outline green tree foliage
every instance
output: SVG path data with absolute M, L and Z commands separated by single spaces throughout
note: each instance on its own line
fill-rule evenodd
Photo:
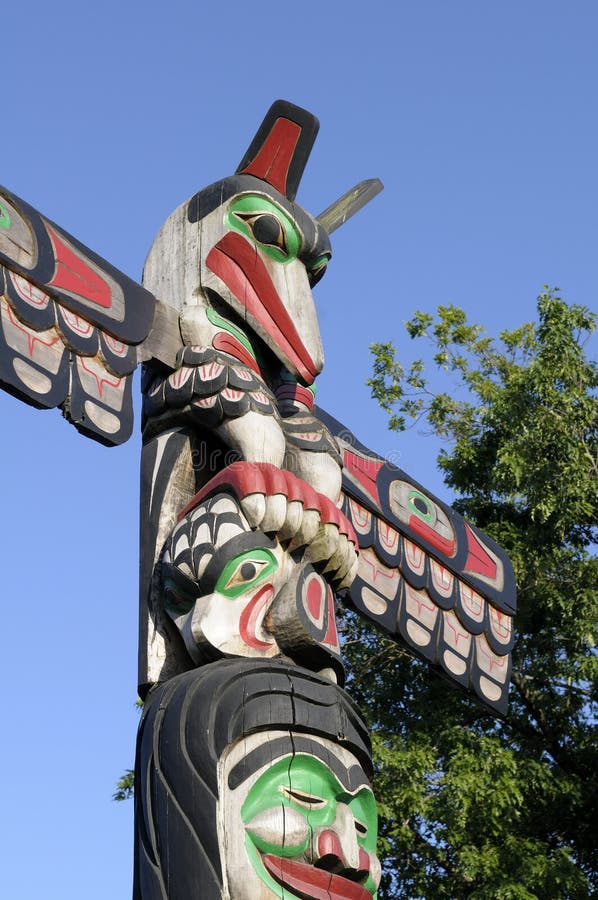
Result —
M 118 802 L 132 798 L 134 793 L 134 770 L 128 768 L 117 781 L 115 790 L 112 799 Z
M 115 790 L 112 796 L 112 800 L 119 802 L 133 798 L 134 794 L 134 770 L 129 768 L 125 770 L 116 783 Z M 138 713 L 141 713 L 143 706 L 143 701 L 138 697 L 135 702 L 135 706 Z
M 598 371 L 585 355 L 584 344 L 594 328 L 594 317 L 584 308 L 566 303 L 548 288 L 538 299 L 538 320 L 492 340 L 457 307 L 439 307 L 436 317 L 418 312 L 405 327 L 413 340 L 431 342 L 434 364 L 428 377 L 421 359 L 404 369 L 391 343 L 375 345 L 372 394 L 389 414 L 389 427 L 401 431 L 411 420 L 423 424 L 444 442 L 438 462 L 447 485 L 455 492 L 454 506 L 506 548 L 513 562 L 518 586 L 519 606 L 509 714 L 498 720 L 477 703 L 430 673 L 426 666 L 349 615 L 345 623 L 347 653 L 352 671 L 349 688 L 370 719 L 378 763 L 377 790 L 381 808 L 381 854 L 386 863 L 380 898 L 552 900 L 598 896 L 598 756 L 595 715 L 598 692 L 596 645 L 598 562 L 595 551 L 598 498 Z M 444 392 L 435 392 L 429 384 L 439 368 Z

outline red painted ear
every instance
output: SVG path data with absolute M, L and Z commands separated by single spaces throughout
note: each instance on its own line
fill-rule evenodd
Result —
M 313 114 L 286 101 L 278 100 L 271 106 L 235 174 L 250 174 L 265 181 L 290 200 L 294 200 L 306 164 L 319 129 L 319 122 Z

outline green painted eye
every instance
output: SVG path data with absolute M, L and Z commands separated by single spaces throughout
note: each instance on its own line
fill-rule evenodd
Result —
M 220 575 L 215 587 L 215 592 L 222 594 L 229 599 L 235 599 L 246 591 L 258 585 L 275 571 L 278 567 L 278 562 L 272 552 L 266 549 L 256 548 L 242 553 L 230 560 L 226 565 Z
M 309 282 L 312 287 L 322 278 L 326 270 L 330 258 L 330 254 L 324 254 L 306 266 Z
M 430 501 L 420 492 L 416 490 L 410 490 L 408 497 L 408 503 L 414 513 L 420 518 L 426 522 L 429 523 L 435 520 L 434 510 L 431 506 Z
M 349 806 L 354 817 L 357 840 L 368 852 L 375 849 L 377 829 L 377 811 L 375 799 L 370 789 L 364 787 L 355 794 L 348 794 L 330 769 L 319 758 L 299 753 L 291 758 L 283 758 L 270 767 L 257 781 L 250 791 L 242 808 L 242 818 L 245 823 L 260 812 L 279 806 L 282 798 L 283 804 L 292 806 L 306 816 L 311 828 L 328 826 L 335 820 L 337 803 L 343 803 Z
M 346 795 L 346 800 L 353 814 L 355 822 L 355 827 L 358 841 L 366 850 L 374 850 L 376 842 L 377 824 L 377 808 L 375 799 L 371 790 L 366 789 L 362 789 L 353 797 Z
M 244 194 L 233 201 L 229 208 L 227 219 L 229 226 L 250 238 L 269 256 L 276 261 L 285 263 L 297 258 L 302 242 L 301 235 L 296 224 L 284 211 L 268 198 L 255 194 Z
M 321 809 L 326 805 L 327 800 L 313 794 L 297 790 L 294 790 L 284 785 L 280 785 L 280 790 L 283 795 L 298 805 L 307 809 Z

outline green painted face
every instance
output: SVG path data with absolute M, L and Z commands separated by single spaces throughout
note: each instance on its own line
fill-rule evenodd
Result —
M 245 827 L 247 853 L 257 874 L 279 897 L 291 898 L 288 885 L 284 888 L 273 879 L 262 863 L 262 853 L 288 859 L 300 857 L 313 863 L 319 855 L 318 835 L 334 835 L 338 847 L 344 849 L 350 844 L 358 855 L 353 864 L 354 868 L 370 868 L 370 858 L 375 854 L 377 833 L 377 816 L 376 803 L 371 789 L 365 785 L 352 792 L 347 791 L 333 772 L 321 759 L 306 753 L 298 753 L 280 759 L 260 776 L 251 788 L 241 809 L 241 817 Z M 376 887 L 371 871 L 362 886 L 374 897 Z M 283 828 L 263 827 L 269 817 L 271 824 L 277 820 L 283 823 Z
M 258 194 L 243 194 L 232 202 L 227 213 L 227 222 L 230 227 L 246 236 L 269 257 L 277 262 L 286 263 L 295 260 L 300 252 L 302 237 L 296 223 L 272 200 Z
M 305 900 L 309 897 L 326 897 L 332 900 L 375 900 L 381 873 L 380 864 L 375 852 L 377 832 L 376 804 L 362 763 L 346 748 L 329 738 L 281 730 L 270 730 L 246 735 L 227 750 L 219 762 L 219 837 L 226 893 L 237 900 L 252 900 L 256 897 L 283 900 Z
M 319 759 L 307 754 L 299 753 L 290 758 L 282 758 L 260 777 L 250 791 L 241 811 L 243 822 L 247 823 L 260 812 L 277 805 L 290 806 L 306 818 L 311 831 L 331 824 L 335 821 L 338 803 L 347 804 L 354 816 L 358 843 L 368 852 L 375 849 L 377 824 L 376 804 L 371 790 L 364 786 L 355 795 L 348 793 L 330 769 Z M 265 852 L 279 852 L 284 856 L 296 855 L 305 850 L 305 846 L 291 848 L 275 844 L 271 845 L 260 841 L 259 837 L 254 836 L 255 843 Z

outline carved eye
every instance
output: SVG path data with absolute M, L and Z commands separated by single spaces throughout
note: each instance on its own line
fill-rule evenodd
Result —
M 284 786 L 280 786 L 280 792 L 289 799 L 305 808 L 312 809 L 321 809 L 327 804 L 327 800 L 320 797 L 295 790 L 293 790 Z
M 255 559 L 243 559 L 237 566 L 229 578 L 223 589 L 227 591 L 253 582 L 257 577 L 269 564 L 267 561 Z
M 364 823 L 359 820 L 355 819 L 355 829 L 361 837 L 365 837 L 367 834 L 367 827 Z
M 329 260 L 329 255 L 323 255 L 310 265 L 307 266 L 307 273 L 310 286 L 312 287 L 324 276 Z
M 447 515 L 432 498 L 427 496 L 413 485 L 403 480 L 394 480 L 389 487 L 389 499 L 391 510 L 398 518 L 431 544 L 443 554 L 449 557 L 455 556 L 457 546 L 455 532 Z
M 244 222 L 251 232 L 255 240 L 262 245 L 275 248 L 288 256 L 288 250 L 284 228 L 278 218 L 274 214 L 261 212 L 257 213 L 247 213 L 235 211 L 234 215 Z

